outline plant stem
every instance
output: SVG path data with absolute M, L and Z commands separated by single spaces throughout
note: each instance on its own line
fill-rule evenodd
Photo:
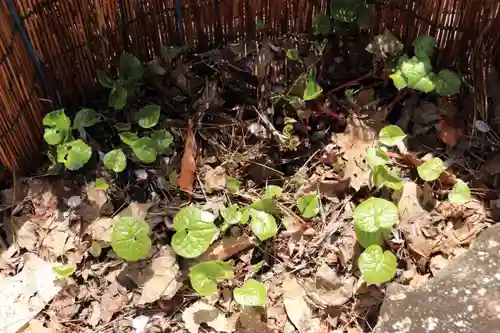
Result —
M 332 93 L 342 89 L 346 88 L 351 85 L 359 83 L 359 81 L 360 81 L 364 80 L 373 76 L 373 72 L 371 71 L 362 76 L 353 80 L 347 82 L 329 91 L 329 93 Z

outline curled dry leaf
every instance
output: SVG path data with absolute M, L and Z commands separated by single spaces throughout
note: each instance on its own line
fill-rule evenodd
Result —
M 442 119 L 436 124 L 436 128 L 439 134 L 440 139 L 446 144 L 451 147 L 455 147 L 464 134 L 463 125 L 456 117 L 447 117 Z
M 205 181 L 205 189 L 207 193 L 211 193 L 215 190 L 219 190 L 223 189 L 226 185 L 226 171 L 224 167 L 218 166 L 214 169 L 207 165 L 203 167 L 207 169 L 204 177 Z
M 283 283 L 283 295 L 285 308 L 289 319 L 300 333 L 307 333 L 309 329 L 312 316 L 312 311 L 305 299 L 306 295 L 305 291 L 295 278 L 287 276 Z
M 199 260 L 202 261 L 214 260 L 218 260 L 225 261 L 235 255 L 243 251 L 251 248 L 255 246 L 256 244 L 255 238 L 246 235 L 237 236 L 225 237 L 217 241 L 208 248 Z
M 193 131 L 193 123 L 190 118 L 188 121 L 188 127 L 184 151 L 181 163 L 181 168 L 178 181 L 179 188 L 184 191 L 188 193 L 192 193 L 194 188 L 193 185 L 195 180 L 196 166 L 196 152 L 197 148 Z

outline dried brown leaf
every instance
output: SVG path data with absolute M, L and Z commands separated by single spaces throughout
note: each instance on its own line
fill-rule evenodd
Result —
M 300 333 L 305 333 L 309 330 L 312 317 L 312 311 L 305 299 L 307 297 L 305 291 L 295 278 L 287 276 L 283 283 L 283 300 L 288 317 L 290 320 Z
M 215 242 L 199 259 L 199 261 L 218 260 L 224 261 L 245 250 L 249 249 L 253 247 L 257 244 L 254 237 L 251 237 L 247 235 L 242 235 L 240 236 L 236 236 L 226 237 Z
M 180 189 L 188 193 L 192 193 L 194 188 L 195 175 L 196 171 L 196 144 L 194 135 L 193 130 L 193 123 L 191 119 L 189 119 L 184 151 L 181 163 L 181 168 L 179 176 L 178 184 Z
M 218 166 L 214 169 L 207 165 L 203 167 L 207 169 L 204 177 L 205 181 L 205 189 L 207 193 L 211 193 L 215 190 L 221 190 L 225 188 L 226 184 L 226 170 L 223 166 Z
M 227 319 L 221 311 L 213 306 L 203 301 L 198 301 L 183 311 L 182 318 L 184 322 L 187 330 L 191 333 L 198 333 L 200 328 L 200 324 L 205 324 L 219 332 L 231 332 Z
M 439 121 L 436 125 L 436 129 L 439 134 L 439 138 L 446 144 L 451 147 L 455 147 L 464 134 L 463 124 L 454 117 L 445 117 Z

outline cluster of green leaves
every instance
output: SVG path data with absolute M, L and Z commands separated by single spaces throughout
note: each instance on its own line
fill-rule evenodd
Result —
M 344 24 L 351 24 L 356 22 L 361 27 L 366 28 L 369 20 L 373 11 L 373 5 L 368 4 L 366 0 L 330 0 L 330 13 L 323 12 L 319 13 L 313 20 L 313 26 L 315 33 L 326 36 L 330 34 L 332 30 L 332 25 L 338 22 Z
M 435 74 L 432 70 L 432 65 L 430 59 L 435 50 L 436 42 L 435 38 L 427 35 L 423 35 L 414 40 L 413 44 L 414 50 L 414 56 L 410 58 L 408 55 L 404 54 L 397 59 L 397 64 L 392 74 L 389 75 L 397 89 L 409 88 L 426 93 L 433 91 L 442 96 L 450 96 L 459 93 L 461 85 L 461 79 L 458 74 L 448 69 L 444 69 Z
M 118 73 L 116 78 L 112 78 L 102 71 L 98 71 L 97 76 L 99 83 L 106 88 L 111 89 L 108 100 L 108 107 L 118 110 L 124 109 L 128 97 L 132 95 L 142 79 L 144 72 L 144 67 L 138 58 L 131 54 L 124 52 L 120 56 Z
M 82 129 L 86 127 L 94 125 L 100 118 L 94 110 L 90 109 L 83 109 L 78 112 L 73 122 L 73 126 L 71 126 L 71 121 L 65 113 L 64 109 L 49 112 L 43 119 L 44 131 L 44 140 L 51 146 L 55 148 L 57 163 L 63 163 L 66 168 L 70 170 L 76 170 L 81 168 L 90 160 L 92 153 L 92 149 L 83 140 L 74 138 L 73 133 L 73 129 Z

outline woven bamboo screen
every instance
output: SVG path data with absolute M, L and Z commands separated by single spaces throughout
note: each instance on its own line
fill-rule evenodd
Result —
M 40 155 L 42 127 L 41 119 L 47 107 L 55 108 L 70 102 L 84 104 L 97 85 L 95 74 L 97 70 L 111 68 L 123 50 L 134 54 L 145 60 L 157 54 L 161 45 L 190 44 L 202 51 L 226 42 L 244 38 L 255 38 L 255 21 L 262 20 L 271 35 L 311 31 L 313 16 L 328 9 L 328 0 L 0 0 L 0 161 L 13 172 L 28 172 L 33 166 L 35 157 Z M 484 71 L 492 53 L 499 49 L 498 37 L 500 0 L 379 0 L 374 18 L 372 33 L 379 33 L 386 25 L 409 46 L 416 35 L 427 33 L 437 36 L 440 49 L 435 60 L 442 64 L 459 64 L 474 69 L 474 83 L 479 93 L 478 100 L 483 105 L 480 111 L 485 112 Z

